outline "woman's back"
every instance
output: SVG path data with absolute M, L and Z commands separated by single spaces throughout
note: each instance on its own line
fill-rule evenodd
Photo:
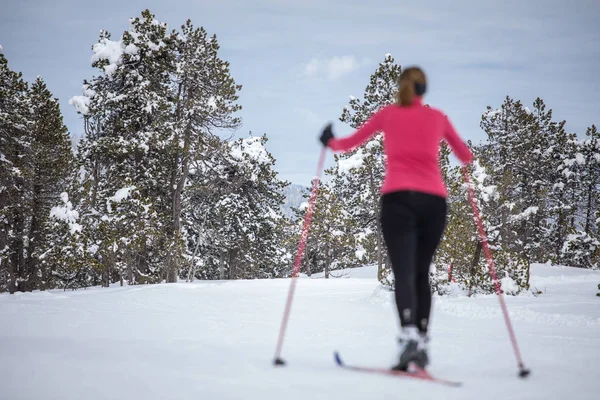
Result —
M 408 106 L 391 105 L 384 107 L 374 114 L 368 121 L 351 136 L 343 139 L 331 139 L 329 146 L 336 151 L 347 151 L 363 143 L 379 132 L 384 132 L 384 149 L 386 157 L 386 177 L 380 192 L 387 193 L 403 190 L 412 190 L 446 197 L 447 193 L 439 166 L 439 148 L 441 139 L 445 139 L 460 160 L 464 163 L 470 162 L 473 156 L 470 150 L 461 140 L 445 115 L 439 111 L 422 105 L 420 98 L 415 98 L 412 105 Z

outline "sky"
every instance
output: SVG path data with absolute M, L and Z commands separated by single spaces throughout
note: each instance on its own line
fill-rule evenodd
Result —
M 417 1 L 365 0 L 213 0 L 126 0 L 3 0 L 0 6 L 0 44 L 11 69 L 22 72 L 25 79 L 32 82 L 39 74 L 60 103 L 65 123 L 76 141 L 83 133 L 82 118 L 68 102 L 72 96 L 80 95 L 83 81 L 99 73 L 91 67 L 91 46 L 97 41 L 100 30 L 110 31 L 116 41 L 129 26 L 128 18 L 139 16 L 146 7 L 161 21 L 176 29 L 188 19 L 216 35 L 221 47 L 220 56 L 231 63 L 232 77 L 243 87 L 240 93 L 242 126 L 235 133 L 235 138 L 268 134 L 267 149 L 275 158 L 280 178 L 307 186 L 315 174 L 321 146 L 318 137 L 323 126 L 331 121 L 337 136 L 352 134 L 352 129 L 338 120 L 351 95 L 361 98 L 372 74 L 389 52 L 401 66 L 419 65 L 425 70 L 429 82 L 425 102 L 444 110 L 463 138 L 478 144 L 486 139 L 478 124 L 488 105 L 498 109 L 507 95 L 530 106 L 540 96 L 558 121 L 567 120 L 566 129 L 583 137 L 587 127 L 600 124 L 600 23 L 600 0 L 559 1 L 555 0 L 421 0 Z M 332 165 L 333 157 L 330 151 L 325 165 Z

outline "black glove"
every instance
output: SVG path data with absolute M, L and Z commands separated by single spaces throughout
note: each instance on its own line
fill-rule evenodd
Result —
M 320 140 L 325 147 L 327 147 L 330 140 L 334 138 L 334 136 L 332 130 L 332 125 L 330 122 L 323 130 L 321 136 L 320 135 Z

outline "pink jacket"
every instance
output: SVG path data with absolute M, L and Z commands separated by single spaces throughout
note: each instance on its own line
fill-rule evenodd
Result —
M 464 164 L 470 163 L 474 157 L 467 145 L 461 139 L 448 119 L 441 111 L 423 106 L 420 98 L 416 97 L 413 104 L 409 107 L 400 107 L 396 105 L 389 105 L 381 108 L 353 134 L 345 138 L 335 138 L 329 141 L 328 146 L 333 150 L 339 152 L 347 152 L 362 144 L 379 132 L 383 132 L 383 140 L 386 159 L 386 170 L 384 182 L 380 190 L 382 194 L 403 190 L 412 190 L 447 197 L 447 190 L 444 184 L 439 164 L 438 156 L 441 139 L 445 139 L 460 161 Z

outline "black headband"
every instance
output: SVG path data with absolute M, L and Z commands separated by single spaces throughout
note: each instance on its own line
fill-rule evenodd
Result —
M 415 94 L 419 96 L 422 96 L 426 91 L 426 84 L 422 83 L 415 82 L 414 85 Z

